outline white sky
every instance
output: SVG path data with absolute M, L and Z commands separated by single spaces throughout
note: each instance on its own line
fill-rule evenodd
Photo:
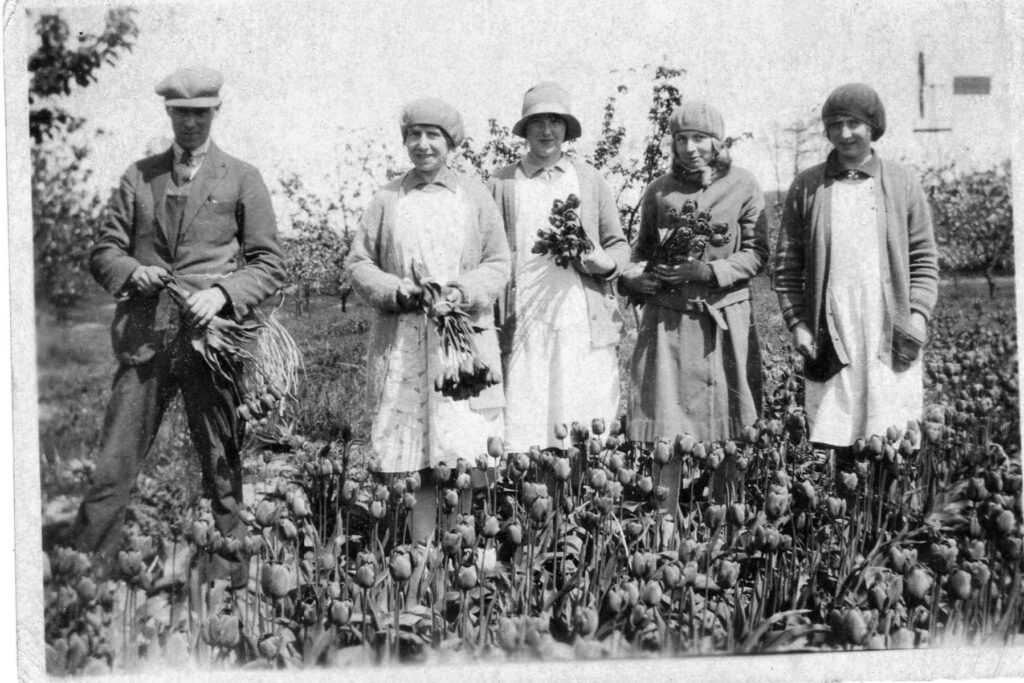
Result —
M 338 145 L 361 136 L 383 136 L 404 163 L 396 125 L 403 102 L 429 93 L 451 101 L 464 115 L 468 134 L 479 142 L 486 137 L 488 117 L 510 126 L 518 119 L 523 92 L 538 80 L 558 80 L 570 90 L 585 133 L 578 148 L 588 150 L 599 131 L 604 100 L 622 82 L 632 87 L 619 106 L 630 149 L 638 149 L 646 124 L 652 66 L 662 64 L 688 69 L 682 84 L 684 96 L 705 98 L 723 111 L 728 134 L 753 133 L 756 138 L 735 149 L 735 162 L 752 170 L 767 190 L 776 185 L 768 136 L 770 126 L 816 115 L 829 90 L 846 81 L 867 81 L 879 91 L 888 111 L 889 130 L 878 146 L 882 153 L 914 160 L 924 153 L 911 129 L 918 124 L 916 54 L 923 47 L 929 53 L 929 70 L 948 89 L 952 75 L 993 75 L 993 94 L 981 104 L 982 134 L 970 136 L 973 156 L 986 166 L 1010 155 L 1003 134 L 1009 124 L 1009 48 L 1004 3 L 994 0 L 813 1 L 715 2 L 623 2 L 395 1 L 357 0 L 350 2 L 303 2 L 137 3 L 140 35 L 134 52 L 99 73 L 99 82 L 74 94 L 68 104 L 109 135 L 94 150 L 98 182 L 112 184 L 128 163 L 169 133 L 169 125 L 153 86 L 167 73 L 182 64 L 205 63 L 225 73 L 224 108 L 212 135 L 224 149 L 258 165 L 272 187 L 284 172 L 295 171 L 311 182 L 334 171 Z M 99 31 L 105 6 L 63 6 L 73 30 Z M 35 45 L 30 23 L 24 30 L 29 47 Z M 780 181 L 785 186 L 791 177 L 784 168 Z

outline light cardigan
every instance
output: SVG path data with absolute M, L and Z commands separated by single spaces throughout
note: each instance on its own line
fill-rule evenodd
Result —
M 611 189 L 599 172 L 589 165 L 576 159 L 568 159 L 576 170 L 579 181 L 580 199 L 579 215 L 583 229 L 594 244 L 600 244 L 615 263 L 614 271 L 604 276 L 591 276 L 580 273 L 587 303 L 592 347 L 597 348 L 617 343 L 621 337 L 622 321 L 612 283 L 629 263 L 630 250 L 622 230 L 618 211 Z M 497 318 L 500 329 L 501 348 L 505 355 L 510 352 L 515 331 L 515 266 L 517 246 L 515 179 L 518 162 L 497 170 L 488 180 L 488 186 L 501 212 L 513 263 L 512 276 L 502 297 L 498 299 Z
M 509 276 L 509 252 L 502 229 L 500 213 L 481 183 L 445 167 L 434 182 L 449 191 L 461 190 L 470 207 L 470 216 L 466 223 L 465 247 L 461 257 L 461 274 L 448 284 L 462 290 L 465 310 L 470 313 L 471 325 L 483 331 L 476 335 L 476 342 L 485 363 L 494 368 L 501 368 L 494 328 L 493 305 L 505 286 Z M 400 314 L 396 295 L 403 270 L 393 240 L 396 207 L 401 196 L 425 184 L 413 170 L 386 185 L 375 195 L 363 216 L 346 264 L 355 291 L 377 311 L 368 346 L 368 358 L 371 365 L 386 356 L 395 339 Z M 500 384 L 488 388 L 470 402 L 471 407 L 480 410 L 504 405 L 502 389 Z
M 929 207 L 919 182 L 901 165 L 880 158 L 872 151 L 872 158 L 860 169 L 874 177 L 879 236 L 884 253 L 862 257 L 880 259 L 886 320 L 878 355 L 884 364 L 893 365 L 893 354 L 906 354 L 908 343 L 914 356 L 924 341 L 909 324 L 910 312 L 919 312 L 928 320 L 938 297 L 938 260 Z M 801 321 L 809 325 L 820 351 L 832 345 L 841 367 L 850 362 L 843 341 L 836 332 L 831 307 L 827 297 L 829 252 L 831 247 L 831 191 L 841 167 L 834 149 L 826 161 L 799 174 L 790 188 L 785 201 L 775 257 L 774 285 L 786 325 L 791 329 Z M 838 373 L 839 367 L 830 369 L 830 374 Z

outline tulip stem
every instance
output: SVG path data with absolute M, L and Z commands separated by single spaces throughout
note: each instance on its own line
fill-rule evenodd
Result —
M 392 659 L 397 660 L 399 653 L 400 615 L 403 601 L 401 588 L 398 584 L 393 587 L 395 592 L 394 613 L 394 623 L 393 644 Z
M 481 553 L 479 573 L 479 582 L 478 586 L 480 591 L 478 625 L 479 629 L 478 638 L 478 647 L 482 647 L 485 643 L 486 631 L 486 626 L 484 623 L 484 594 L 485 592 L 484 587 L 486 579 L 484 571 L 484 565 L 487 551 L 490 546 L 491 540 L 488 536 L 485 540 L 483 552 Z
M 363 596 L 361 629 L 361 635 L 362 645 L 364 649 L 368 649 L 369 645 L 368 640 L 367 625 L 369 610 L 369 589 L 364 587 L 362 598 Z

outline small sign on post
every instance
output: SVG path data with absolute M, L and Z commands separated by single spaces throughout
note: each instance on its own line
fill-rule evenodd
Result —
M 991 88 L 991 78 L 986 76 L 956 76 L 953 80 L 953 95 L 986 95 L 990 94 Z

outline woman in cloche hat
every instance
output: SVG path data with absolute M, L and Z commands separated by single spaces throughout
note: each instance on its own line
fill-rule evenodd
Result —
M 565 156 L 561 147 L 581 134 L 581 125 L 572 113 L 568 93 L 557 83 L 543 82 L 525 93 L 521 116 L 512 131 L 527 140 L 527 152 L 520 160 L 493 173 L 488 184 L 500 208 L 512 254 L 512 278 L 497 308 L 506 373 L 506 448 L 512 452 L 563 445 L 564 436 L 557 435 L 553 426 L 578 422 L 588 425 L 597 417 L 608 423 L 618 415 L 620 395 L 617 350 L 622 325 L 612 285 L 628 262 L 629 252 L 611 189 L 597 170 L 581 160 Z M 531 253 L 540 229 L 549 227 L 554 202 L 566 202 L 575 195 L 581 226 L 595 248 L 572 262 L 573 268 L 560 267 L 547 255 Z
M 767 222 L 763 192 L 750 172 L 731 165 L 726 145 L 722 115 L 714 108 L 696 100 L 678 105 L 668 121 L 673 143 L 671 169 L 651 183 L 643 194 L 641 220 L 632 256 L 633 265 L 622 276 L 623 289 L 644 301 L 631 367 L 628 434 L 632 440 L 648 443 L 686 433 L 703 442 L 737 438 L 760 417 L 761 405 L 761 368 L 758 338 L 751 305 L 750 280 L 763 269 L 768 258 Z M 659 260 L 658 240 L 673 223 L 673 216 L 693 210 L 694 216 L 707 211 L 718 235 L 707 241 L 706 248 L 675 260 Z M 675 513 L 679 478 L 679 462 L 672 460 L 660 477 L 670 488 L 669 513 Z
M 509 255 L 498 209 L 482 184 L 447 167 L 448 154 L 464 141 L 462 118 L 451 105 L 436 99 L 421 99 L 406 104 L 401 117 L 402 139 L 414 168 L 382 188 L 374 197 L 361 222 L 347 265 L 355 291 L 378 310 L 368 343 L 368 388 L 372 415 L 371 442 L 381 473 L 420 473 L 424 488 L 412 517 L 413 542 L 427 542 L 435 531 L 436 488 L 445 482 L 434 482 L 431 469 L 443 462 L 454 467 L 460 458 L 472 464 L 487 447 L 488 438 L 503 435 L 503 403 L 497 335 L 493 323 L 493 305 L 508 280 Z M 421 308 L 422 283 L 429 280 L 441 285 L 442 298 L 468 311 L 480 357 L 500 381 L 467 400 L 456 400 L 435 390 L 435 380 L 443 371 L 443 354 L 438 333 Z
M 844 450 L 860 438 L 883 433 L 892 425 L 902 429 L 908 421 L 920 419 L 923 411 L 923 382 L 921 352 L 926 339 L 927 322 L 937 298 L 937 252 L 928 205 L 918 179 L 905 167 L 880 157 L 872 146 L 886 131 L 885 109 L 877 93 L 867 85 L 852 82 L 834 89 L 821 111 L 826 136 L 833 147 L 825 162 L 800 173 L 792 183 L 785 202 L 775 259 L 775 288 L 795 349 L 804 357 L 805 404 L 812 442 Z

